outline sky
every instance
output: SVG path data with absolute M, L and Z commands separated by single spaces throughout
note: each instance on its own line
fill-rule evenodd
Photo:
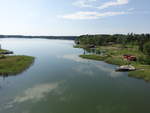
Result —
M 0 34 L 11 35 L 47 35 L 60 36 L 60 35 L 67 36 L 74 35 L 95 34 L 113 34 L 122 33 L 124 34 L 133 32 L 134 33 L 150 33 L 150 0 L 0 0 Z

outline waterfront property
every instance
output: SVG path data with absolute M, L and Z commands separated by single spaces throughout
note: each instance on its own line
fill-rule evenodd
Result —
M 91 54 L 86 54 L 80 55 L 80 57 L 89 59 L 98 60 L 104 61 L 108 63 L 117 65 L 121 66 L 126 65 L 132 65 L 136 70 L 129 72 L 128 75 L 134 77 L 141 78 L 147 81 L 150 81 L 150 54 L 149 56 L 150 50 L 150 35 L 148 34 L 142 35 L 130 34 L 128 35 L 84 35 L 77 38 L 78 42 L 79 43 L 75 46 L 81 48 L 82 48 L 88 52 L 84 52 L 86 53 L 93 53 Z M 89 49 L 89 45 L 95 45 L 95 46 L 94 50 L 90 48 Z M 109 44 L 110 40 L 114 41 L 112 42 L 114 43 Z M 105 54 L 100 54 L 103 53 L 99 51 L 105 51 Z M 140 38 L 138 37 L 142 37 L 142 39 Z

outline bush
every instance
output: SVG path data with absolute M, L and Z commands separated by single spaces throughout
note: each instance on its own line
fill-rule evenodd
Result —
M 5 55 L 0 55 L 0 59 L 4 59 L 5 57 Z
M 146 64 L 150 65 L 150 59 L 146 59 L 145 61 L 145 65 Z
M 145 64 L 150 65 L 150 57 L 142 56 L 141 55 L 138 59 L 138 62 L 142 64 Z
M 148 42 L 144 44 L 144 46 L 143 50 L 146 55 L 150 56 L 150 42 Z

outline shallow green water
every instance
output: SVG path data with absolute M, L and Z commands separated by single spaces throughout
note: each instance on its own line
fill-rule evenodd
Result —
M 113 70 L 117 67 L 116 66 L 100 62 L 82 59 L 77 56 L 83 53 L 82 49 L 73 48 L 73 41 L 56 40 L 38 39 L 17 39 L 1 39 L 0 42 L 3 48 L 8 49 L 14 51 L 16 54 L 36 56 L 35 62 L 30 68 L 23 73 L 16 76 L 5 77 L 0 77 L 0 113 L 150 113 L 149 104 L 150 106 L 150 83 L 146 83 L 145 81 L 133 78 L 128 77 L 126 73 L 117 73 Z

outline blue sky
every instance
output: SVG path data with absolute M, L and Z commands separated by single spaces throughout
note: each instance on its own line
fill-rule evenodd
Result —
M 131 32 L 138 33 L 150 33 L 150 0 L 0 0 L 0 34 L 8 34 L 39 35 L 71 35 L 94 34 L 102 34 L 106 33 L 110 34 L 119 33 L 127 33 Z

